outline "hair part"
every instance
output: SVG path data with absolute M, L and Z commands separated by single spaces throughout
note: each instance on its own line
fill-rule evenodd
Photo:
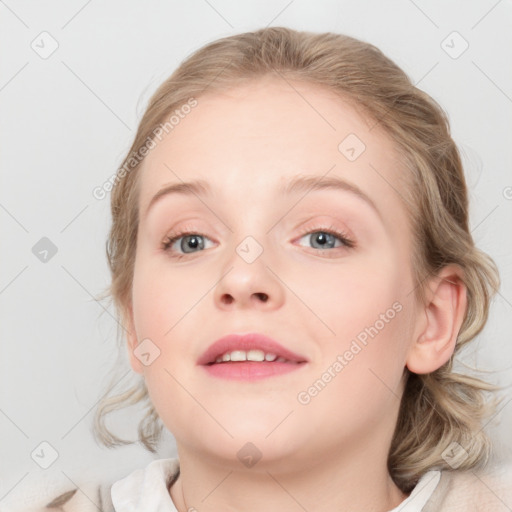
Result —
M 134 141 L 121 166 L 124 170 L 131 156 L 156 136 L 154 132 L 172 113 L 193 98 L 240 85 L 269 75 L 321 86 L 349 101 L 394 141 L 403 160 L 405 186 L 401 197 L 410 213 L 414 247 L 411 263 L 416 284 L 415 292 L 418 299 L 425 300 L 424 281 L 450 263 L 457 265 L 463 272 L 462 280 L 467 289 L 467 307 L 452 359 L 432 374 L 418 375 L 404 369 L 406 383 L 388 459 L 388 469 L 396 485 L 404 492 L 410 492 L 422 475 L 431 468 L 452 470 L 442 453 L 455 441 L 469 453 L 457 469 L 483 468 L 490 458 L 492 445 L 481 424 L 495 411 L 498 401 L 488 402 L 485 393 L 501 389 L 477 378 L 453 372 L 453 364 L 455 355 L 482 330 L 487 320 L 491 298 L 500 285 L 497 267 L 488 255 L 476 248 L 469 229 L 467 188 L 459 152 L 450 134 L 449 122 L 442 108 L 428 95 L 414 86 L 404 71 L 371 44 L 340 34 L 303 32 L 281 27 L 272 27 L 217 40 L 192 53 L 154 93 L 140 122 Z M 113 298 L 122 326 L 128 325 L 139 216 L 138 207 L 141 160 L 115 182 L 111 195 L 112 223 L 106 249 L 112 280 L 106 293 Z M 101 443 L 109 447 L 136 442 L 120 439 L 105 426 L 105 417 L 113 411 L 139 403 L 147 404 L 147 412 L 140 422 L 138 432 L 139 441 L 150 451 L 155 452 L 163 425 L 150 401 L 143 377 L 137 376 L 137 382 L 126 392 L 109 396 L 117 382 L 114 378 L 109 389 L 98 405 L 94 420 L 94 434 Z M 123 327 L 117 331 L 121 350 L 125 350 Z

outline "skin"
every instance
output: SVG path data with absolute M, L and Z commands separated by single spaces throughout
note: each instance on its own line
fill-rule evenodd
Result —
M 228 91 L 201 96 L 196 107 L 148 154 L 141 169 L 140 216 L 131 304 L 128 349 L 133 370 L 144 375 L 150 397 L 162 421 L 176 439 L 181 472 L 169 493 L 180 512 L 193 508 L 203 511 L 330 511 L 341 508 L 353 511 L 388 511 L 407 498 L 390 478 L 386 464 L 403 388 L 404 367 L 416 373 L 428 373 L 442 366 L 451 356 L 467 303 L 458 268 L 448 267 L 427 281 L 427 304 L 416 302 L 411 264 L 412 236 L 408 215 L 400 197 L 402 171 L 393 141 L 347 102 L 316 85 L 264 78 Z M 230 381 L 212 377 L 195 363 L 211 342 L 228 333 L 261 332 L 309 360 L 298 371 L 253 382 Z M 403 307 L 308 404 L 299 403 L 297 396 L 319 379 L 365 328 L 372 325 L 397 301 Z M 373 201 L 378 212 L 351 191 L 323 190 L 286 196 L 276 190 L 298 174 L 318 176 L 339 176 L 360 188 Z M 208 180 L 214 192 L 209 196 L 172 194 L 162 197 L 147 211 L 151 199 L 163 186 L 195 179 Z M 167 237 L 181 228 L 203 236 L 204 248 L 195 248 L 185 238 L 173 244 L 175 254 L 185 254 L 178 260 L 161 247 Z M 357 135 L 367 147 L 355 161 L 349 161 L 337 147 L 350 132 Z M 235 248 L 250 234 L 261 246 L 264 252 L 250 264 L 240 257 Z M 133 352 L 137 344 L 148 337 L 161 353 L 150 365 L 143 365 Z M 317 231 L 342 230 L 356 245 L 351 248 L 332 238 L 325 249 L 319 248 Z M 251 468 L 242 464 L 236 454 L 248 441 L 255 445 L 263 457 Z

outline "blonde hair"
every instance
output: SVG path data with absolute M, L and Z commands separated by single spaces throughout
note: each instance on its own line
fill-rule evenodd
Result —
M 131 157 L 155 137 L 155 128 L 165 121 L 176 109 L 207 92 L 221 91 L 254 79 L 270 75 L 319 85 L 332 91 L 359 108 L 394 140 L 402 156 L 405 169 L 404 178 L 410 184 L 402 197 L 409 208 L 414 241 L 414 251 L 411 258 L 417 284 L 415 292 L 419 300 L 424 300 L 425 279 L 452 262 L 463 270 L 463 281 L 467 289 L 468 304 L 452 358 L 435 372 L 425 375 L 412 374 L 406 367 L 406 383 L 388 459 L 388 469 L 396 485 L 404 492 L 410 492 L 421 476 L 429 469 L 452 469 L 443 453 L 455 441 L 468 452 L 457 469 L 482 468 L 490 458 L 492 446 L 481 424 L 495 411 L 497 401 L 487 401 L 484 393 L 500 389 L 473 376 L 453 372 L 454 356 L 482 330 L 487 318 L 491 298 L 499 286 L 498 272 L 492 258 L 475 247 L 469 228 L 467 190 L 459 152 L 450 134 L 448 120 L 442 108 L 428 95 L 414 86 L 406 74 L 377 48 L 370 44 L 341 34 L 301 32 L 281 27 L 273 27 L 216 40 L 200 49 L 187 58 L 153 95 L 139 125 L 135 139 L 121 167 L 124 171 L 115 181 L 111 196 L 112 225 L 107 243 L 107 256 L 112 278 L 108 293 L 113 299 L 122 323 L 126 324 L 131 306 L 131 291 L 137 238 L 140 161 L 126 170 Z M 143 377 L 135 385 L 123 393 L 109 397 L 113 384 L 97 406 L 93 434 L 107 447 L 136 442 L 120 439 L 105 427 L 105 416 L 114 410 L 143 402 L 148 410 L 138 427 L 139 441 L 149 450 L 155 452 L 162 428 L 162 423 L 150 401 Z

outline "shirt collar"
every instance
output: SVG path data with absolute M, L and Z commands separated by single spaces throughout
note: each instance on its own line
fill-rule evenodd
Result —
M 111 498 L 116 512 L 178 512 L 169 493 L 168 484 L 179 473 L 179 460 L 175 458 L 154 460 L 144 468 L 135 470 L 127 476 L 115 482 L 111 488 Z M 407 499 L 389 512 L 420 512 L 437 487 L 442 473 L 438 470 L 431 470 L 424 474 L 420 479 Z
M 178 512 L 169 493 L 168 486 L 168 482 L 176 476 L 179 470 L 179 461 L 176 457 L 172 459 L 159 459 L 150 463 L 144 468 L 135 470 L 127 476 L 122 479 L 115 482 L 111 488 L 111 498 L 116 512 Z
M 441 471 L 437 470 L 432 470 L 425 473 L 420 479 L 407 499 L 388 512 L 421 512 L 424 506 L 434 492 L 439 482 L 441 475 Z

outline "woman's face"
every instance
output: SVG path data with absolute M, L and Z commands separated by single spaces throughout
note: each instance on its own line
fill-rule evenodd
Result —
M 416 333 L 420 309 L 414 298 L 411 262 L 412 241 L 408 218 L 400 196 L 404 189 L 399 177 L 402 171 L 394 145 L 374 122 L 366 121 L 350 105 L 318 86 L 267 78 L 224 92 L 197 97 L 197 103 L 149 153 L 141 169 L 140 216 L 132 294 L 131 363 L 135 371 L 143 373 L 152 402 L 165 425 L 175 436 L 179 448 L 217 460 L 243 462 L 247 454 L 263 466 L 267 461 L 292 466 L 301 461 L 320 461 L 341 451 L 388 450 L 398 412 L 408 349 Z M 196 363 L 211 344 L 222 336 L 260 332 L 306 360 L 285 373 L 253 379 L 225 378 Z M 151 201 L 162 188 L 201 180 L 208 185 L 200 190 L 171 192 Z M 183 231 L 197 235 L 175 239 L 165 248 L 166 241 Z M 319 186 L 327 180 L 337 186 Z

